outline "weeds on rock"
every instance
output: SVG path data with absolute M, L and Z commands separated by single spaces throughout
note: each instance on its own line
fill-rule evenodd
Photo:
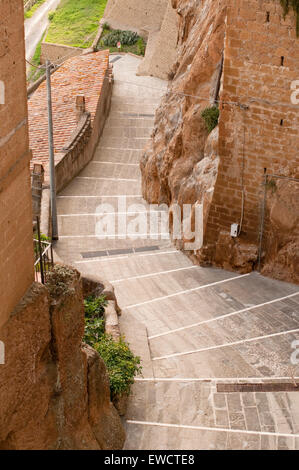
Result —
M 210 134 L 214 128 L 218 125 L 219 117 L 219 111 L 218 107 L 214 106 L 207 108 L 202 111 L 201 115 L 205 123 L 207 129 Z

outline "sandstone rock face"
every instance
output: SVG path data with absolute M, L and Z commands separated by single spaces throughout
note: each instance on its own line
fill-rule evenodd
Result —
M 298 179 L 298 112 L 290 102 L 291 83 L 298 78 L 298 62 L 292 60 L 299 52 L 299 46 L 293 13 L 284 19 L 279 0 L 270 3 L 265 0 L 172 0 L 172 5 L 179 17 L 178 52 L 171 74 L 173 78 L 156 114 L 155 126 L 151 141 L 146 149 L 141 162 L 143 197 L 150 203 L 167 203 L 170 207 L 174 204 L 192 204 L 191 226 L 194 227 L 194 215 L 196 206 L 203 204 L 203 247 L 187 253 L 194 261 L 203 265 L 214 265 L 247 273 L 257 267 L 264 177 L 265 173 Z M 294 201 L 287 203 L 286 200 L 295 189 L 288 187 L 284 195 L 280 189 L 272 203 L 269 217 L 271 229 L 266 228 L 264 239 L 264 272 L 280 279 L 295 281 L 298 277 L 296 271 L 298 248 L 297 242 L 298 236 Z M 219 107 L 219 124 L 209 135 L 201 115 L 202 110 L 216 103 Z M 230 234 L 232 224 L 239 224 L 238 237 L 232 238 Z M 177 248 L 184 249 L 184 239 L 177 242 Z M 289 59 L 287 66 L 284 61 L 287 54 Z
M 263 274 L 268 275 L 273 275 L 278 279 L 292 282 L 299 283 L 299 184 L 291 181 L 279 180 L 276 184 L 275 188 L 267 191 L 267 211 L 268 219 L 265 224 L 266 238 L 266 242 L 263 247 L 264 251 L 265 263 L 263 270 Z
M 156 122 L 151 143 L 146 150 L 141 162 L 143 196 L 149 202 L 155 204 L 165 203 L 171 206 L 173 203 L 194 205 L 203 203 L 205 224 L 213 194 L 219 161 L 218 140 L 218 127 L 209 135 L 201 115 L 202 110 L 210 104 L 216 96 L 224 44 L 226 2 L 214 2 L 210 0 L 206 0 L 203 8 L 202 2 L 179 0 L 171 3 L 177 10 L 180 19 L 178 60 L 173 67 L 174 78 L 172 84 L 162 102 L 156 116 Z
M 84 330 L 84 318 L 82 284 L 79 273 L 71 270 L 71 276 L 65 284 L 62 292 L 57 295 L 40 284 L 34 284 L 11 315 L 8 321 L 0 331 L 0 337 L 5 345 L 5 365 L 0 365 L 0 449 L 121 449 L 124 443 L 125 435 L 119 416 L 110 401 L 109 379 L 103 362 L 96 352 L 81 343 Z

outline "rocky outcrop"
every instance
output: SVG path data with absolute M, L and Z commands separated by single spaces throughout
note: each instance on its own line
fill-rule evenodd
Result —
M 35 283 L 11 315 L 8 321 L 1 330 L 0 336 L 5 345 L 5 365 L 0 365 L 0 449 L 121 449 L 124 443 L 125 435 L 120 419 L 110 400 L 109 380 L 104 363 L 96 352 L 82 343 L 84 328 L 83 294 L 82 283 L 79 273 L 66 267 L 60 266 L 58 275 L 53 283 L 46 287 Z
M 273 276 L 278 279 L 298 283 L 299 285 L 299 183 L 294 181 L 281 180 L 274 182 L 272 188 L 270 187 L 267 192 L 267 217 L 265 225 L 266 237 L 266 241 L 263 246 L 264 252 L 264 263 L 263 274 Z
M 144 198 L 151 203 L 167 203 L 170 207 L 173 203 L 184 204 L 204 204 L 204 224 L 206 220 L 213 195 L 219 161 L 218 138 L 218 127 L 210 135 L 201 116 L 201 111 L 212 103 L 217 95 L 224 44 L 226 2 L 215 2 L 207 0 L 203 9 L 202 2 L 177 0 L 171 3 L 177 10 L 180 19 L 178 60 L 174 65 L 172 73 L 173 81 L 158 110 L 152 140 L 141 161 L 142 181 L 142 190 Z
M 150 203 L 166 203 L 170 208 L 175 205 L 192 204 L 191 227 L 195 226 L 196 206 L 203 205 L 203 248 L 186 252 L 194 261 L 203 265 L 213 265 L 240 272 L 248 272 L 256 268 L 259 257 L 259 242 L 263 202 L 263 184 L 265 173 L 298 180 L 298 114 L 290 101 L 291 83 L 298 78 L 298 62 L 285 62 L 286 53 L 290 57 L 297 56 L 299 49 L 293 13 L 285 18 L 279 0 L 270 3 L 265 0 L 172 0 L 172 5 L 179 17 L 178 54 L 170 75 L 172 80 L 157 112 L 153 135 L 141 161 L 143 197 Z M 283 193 L 279 190 L 270 208 L 270 228 L 265 228 L 263 262 L 265 266 L 263 272 L 278 278 L 292 281 L 299 280 L 296 273 L 297 255 L 291 255 L 297 246 L 298 235 L 295 215 L 281 216 L 283 204 L 287 214 L 294 189 L 290 187 Z M 214 105 L 219 107 L 218 126 L 209 134 L 201 113 Z M 179 248 L 184 249 L 186 239 L 176 242 Z M 237 226 L 236 237 L 231 236 L 232 225 Z

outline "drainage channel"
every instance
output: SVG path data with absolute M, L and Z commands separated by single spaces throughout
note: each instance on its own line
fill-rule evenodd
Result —
M 142 247 L 136 248 L 121 249 L 107 250 L 99 251 L 85 252 L 81 253 L 81 256 L 85 259 L 94 258 L 117 255 L 126 254 L 131 254 L 143 252 L 156 251 L 160 250 L 160 246 L 153 245 L 153 246 Z

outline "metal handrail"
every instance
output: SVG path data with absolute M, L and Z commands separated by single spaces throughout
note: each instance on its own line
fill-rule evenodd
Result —
M 42 241 L 41 238 L 39 217 L 36 218 L 37 228 L 37 237 L 33 241 L 35 245 L 34 249 L 35 257 L 34 267 L 35 271 L 35 279 L 37 282 L 41 282 L 45 285 L 47 274 L 54 265 L 53 256 L 53 252 L 52 243 L 46 241 Z

